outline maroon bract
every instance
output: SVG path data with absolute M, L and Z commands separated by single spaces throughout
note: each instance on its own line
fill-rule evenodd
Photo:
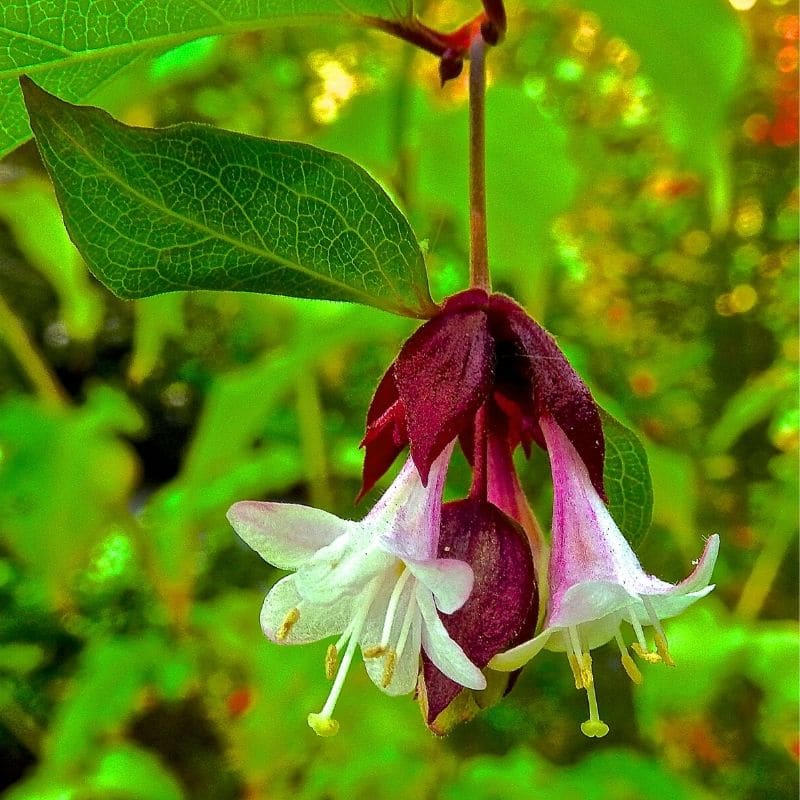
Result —
M 605 497 L 603 482 L 604 441 L 599 413 L 587 386 L 571 367 L 551 335 L 536 323 L 517 303 L 502 294 L 489 295 L 481 289 L 471 289 L 448 298 L 438 313 L 411 336 L 382 380 L 370 406 L 364 440 L 366 451 L 361 496 L 375 484 L 407 443 L 423 481 L 427 480 L 428 469 L 446 444 L 460 436 L 468 456 L 472 459 L 472 435 L 478 410 L 490 399 L 489 423 L 502 417 L 512 451 L 521 444 L 528 453 L 532 440 L 545 447 L 538 421 L 547 412 L 557 421 L 585 463 L 598 495 Z
M 474 575 L 473 589 L 466 603 L 453 613 L 441 618 L 450 637 L 459 644 L 470 661 L 480 668 L 484 668 L 494 656 L 507 648 L 510 642 L 519 642 L 530 636 L 535 627 L 538 610 L 538 596 L 532 555 L 525 533 L 517 524 L 491 504 L 484 501 L 468 499 L 443 505 L 438 554 L 440 558 L 454 558 L 471 565 Z M 435 721 L 464 687 L 447 677 L 423 653 L 423 679 L 421 699 L 427 722 L 436 732 Z

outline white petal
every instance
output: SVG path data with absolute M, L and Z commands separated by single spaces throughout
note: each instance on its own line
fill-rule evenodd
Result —
M 479 690 L 486 688 L 486 680 L 480 669 L 469 660 L 461 647 L 450 637 L 439 618 L 430 590 L 419 582 L 416 587 L 417 601 L 423 618 L 422 647 L 435 666 L 446 676 L 457 683 L 468 688 Z
M 552 628 L 547 628 L 536 637 L 495 656 L 491 659 L 488 666 L 492 669 L 499 671 L 508 672 L 516 670 L 522 667 L 542 650 L 556 631 Z
M 352 615 L 352 601 L 348 598 L 328 606 L 309 604 L 301 598 L 294 583 L 294 576 L 288 576 L 277 582 L 267 595 L 263 604 L 260 618 L 262 629 L 267 637 L 280 644 L 300 644 L 312 642 L 343 632 Z M 276 633 L 292 609 L 299 609 L 299 616 L 285 638 L 278 642 Z
M 366 670 L 373 683 L 385 693 L 392 696 L 396 696 L 410 693 L 416 686 L 419 668 L 421 616 L 416 604 L 414 581 L 410 580 L 402 592 L 390 634 L 390 646 L 396 647 L 401 627 L 409 604 L 413 604 L 411 627 L 401 656 L 396 660 L 391 681 L 387 687 L 383 687 L 385 657 L 364 659 Z M 365 626 L 360 639 L 362 650 L 379 644 L 390 594 L 394 586 L 394 582 L 387 582 L 386 587 L 377 597 Z
M 462 607 L 468 598 L 474 585 L 474 574 L 472 568 L 465 562 L 455 559 L 436 559 L 422 562 L 406 561 L 406 565 L 412 573 L 434 596 L 438 609 L 444 613 L 450 614 Z
M 371 546 L 369 532 L 365 531 L 363 523 L 351 523 L 351 531 L 315 553 L 313 557 L 299 568 L 295 576 L 297 588 L 302 597 L 310 602 L 326 604 L 336 602 L 340 597 L 351 596 L 361 591 L 371 579 L 383 572 L 391 571 L 396 559 L 376 546 Z
M 619 584 L 606 581 L 586 581 L 570 586 L 551 606 L 547 618 L 548 627 L 566 628 L 581 625 L 587 625 L 604 619 L 607 615 L 618 613 L 632 603 L 638 602 L 638 597 L 632 596 Z
M 228 510 L 227 517 L 236 532 L 245 542 L 268 562 L 282 569 L 295 569 L 307 560 L 318 550 L 328 544 L 347 531 L 350 523 L 322 510 L 302 505 L 251 501 L 243 501 L 235 504 Z
M 671 618 L 681 613 L 687 608 L 713 591 L 715 585 L 711 584 L 697 591 L 686 594 L 675 594 L 653 595 L 648 597 L 653 607 L 657 617 L 661 620 Z M 642 625 L 650 625 L 651 621 L 643 606 L 640 602 L 636 607 L 637 617 Z M 630 612 L 624 616 L 630 622 Z

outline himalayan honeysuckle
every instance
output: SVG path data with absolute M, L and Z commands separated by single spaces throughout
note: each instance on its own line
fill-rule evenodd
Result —
M 693 573 L 676 586 L 646 574 L 608 510 L 604 482 L 605 441 L 599 410 L 584 382 L 571 367 L 553 338 L 510 298 L 473 288 L 452 297 L 408 339 L 379 384 L 367 414 L 361 498 L 373 488 L 407 445 L 410 453 L 404 467 L 366 517 L 356 523 L 306 506 L 265 502 L 236 502 L 227 515 L 238 534 L 269 563 L 294 573 L 279 580 L 267 595 L 260 618 L 265 635 L 279 644 L 300 644 L 338 636 L 328 647 L 324 666 L 333 686 L 320 712 L 309 714 L 308 723 L 318 735 L 332 735 L 339 730 L 333 712 L 358 645 L 372 681 L 388 695 L 416 692 L 427 726 L 440 735 L 499 699 L 513 683 L 512 673 L 544 648 L 566 651 L 578 688 L 587 689 L 591 717 L 581 727 L 586 736 L 603 736 L 608 730 L 598 714 L 590 650 L 615 638 L 625 670 L 636 683 L 642 678 L 623 638 L 622 622 L 633 627 L 633 651 L 645 662 L 673 663 L 661 623 L 711 591 L 710 580 L 719 542 L 713 535 Z M 525 497 L 512 457 L 519 446 L 530 457 L 534 442 L 549 454 L 554 487 L 552 539 L 549 548 Z M 442 504 L 445 477 L 457 441 L 472 468 L 472 485 L 467 498 Z M 647 625 L 654 627 L 654 651 L 649 647 L 643 631 Z M 540 621 L 540 593 L 547 598 L 545 619 Z

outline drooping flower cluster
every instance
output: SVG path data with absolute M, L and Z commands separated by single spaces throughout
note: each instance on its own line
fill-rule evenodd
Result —
M 473 288 L 448 299 L 438 313 L 409 338 L 379 384 L 367 415 L 362 496 L 372 489 L 407 445 L 411 453 L 399 474 L 366 517 L 355 523 L 306 506 L 264 502 L 235 503 L 228 516 L 237 533 L 267 561 L 294 573 L 278 581 L 266 597 L 260 618 L 265 634 L 278 644 L 300 644 L 337 636 L 325 654 L 325 671 L 333 686 L 320 712 L 309 714 L 308 723 L 321 736 L 337 733 L 334 709 L 358 646 L 370 677 L 381 690 L 394 696 L 416 691 L 427 723 L 437 733 L 445 732 L 467 712 L 496 701 L 511 684 L 503 675 L 518 669 L 543 648 L 566 652 L 577 688 L 587 691 L 590 714 L 582 729 L 587 736 L 603 736 L 609 729 L 599 718 L 590 651 L 615 638 L 625 671 L 637 683 L 642 677 L 627 647 L 623 623 L 633 631 L 633 651 L 643 661 L 673 664 L 661 622 L 707 594 L 719 540 L 711 536 L 696 568 L 684 582 L 673 585 L 646 574 L 605 505 L 603 428 L 596 403 L 551 336 L 509 298 Z M 527 502 L 512 460 L 518 446 L 529 456 L 534 442 L 549 453 L 554 488 L 551 553 Z M 450 457 L 458 441 L 473 469 L 470 497 L 443 505 L 442 496 Z M 649 646 L 643 629 L 652 626 L 654 649 Z M 549 588 L 544 619 L 540 621 L 540 603 Z M 465 692 L 473 692 L 470 702 L 453 704 Z

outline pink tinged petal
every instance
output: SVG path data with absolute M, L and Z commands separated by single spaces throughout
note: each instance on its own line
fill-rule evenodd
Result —
M 621 584 L 632 594 L 638 594 L 645 586 L 665 588 L 669 585 L 647 576 L 630 546 L 620 531 L 595 489 L 583 461 L 563 431 L 549 415 L 544 415 L 539 422 L 547 443 L 554 486 L 553 539 L 549 573 L 551 604 L 558 601 L 559 595 L 573 585 L 587 581 L 604 581 Z
M 444 505 L 443 510 L 439 552 L 469 564 L 473 569 L 475 584 L 467 602 L 454 613 L 442 617 L 442 622 L 452 639 L 460 645 L 471 662 L 481 669 L 487 665 L 492 657 L 531 636 L 535 627 L 538 609 L 538 598 L 532 554 L 526 536 L 519 526 L 491 504 L 475 500 L 464 500 Z M 460 692 L 462 687 L 438 670 L 432 660 L 423 656 L 423 670 L 427 704 L 427 719 L 429 726 Z
M 512 344 L 522 371 L 532 386 L 535 413 L 537 417 L 547 413 L 555 419 L 575 448 L 586 465 L 594 487 L 601 497 L 605 496 L 603 483 L 604 439 L 599 412 L 588 388 L 569 363 L 551 335 L 539 325 L 511 298 L 495 294 L 490 299 L 492 331 L 498 342 Z M 498 381 L 502 382 L 503 376 L 498 371 Z
M 227 514 L 227 518 L 238 535 L 266 561 L 282 569 L 295 569 L 308 560 L 319 549 L 329 544 L 348 530 L 348 522 L 319 509 L 301 505 L 266 502 L 244 501 L 233 504 Z
M 595 622 L 608 615 L 619 614 L 632 603 L 638 602 L 638 597 L 631 595 L 620 584 L 604 581 L 586 581 L 574 585 L 558 596 L 557 601 L 550 606 L 547 621 L 548 627 L 559 628 L 566 628 Z M 613 629 L 608 638 L 613 637 Z M 594 647 L 604 643 L 599 641 Z
M 474 571 L 466 562 L 455 559 L 436 559 L 430 561 L 422 562 L 406 561 L 406 566 L 412 573 L 433 595 L 437 608 L 445 614 L 451 614 L 463 606 L 471 593 L 474 583 Z
M 716 587 L 713 583 L 696 591 L 684 594 L 674 594 L 652 595 L 648 597 L 659 620 L 667 619 L 678 615 L 690 606 L 710 593 Z M 640 604 L 636 606 L 637 617 L 642 625 L 652 624 L 650 618 L 643 606 Z M 630 621 L 630 612 L 625 617 Z
M 719 551 L 720 539 L 719 534 L 713 534 L 707 540 L 702 554 L 694 569 L 688 577 L 673 587 L 669 592 L 674 594 L 685 593 L 693 593 L 705 588 L 710 582 Z
M 482 308 L 476 307 L 471 293 L 467 302 L 458 295 L 446 303 L 441 313 L 420 327 L 405 344 L 395 362 L 394 373 L 400 399 L 406 412 L 406 423 L 412 455 L 422 478 L 423 483 L 427 483 L 430 466 L 445 446 L 457 437 L 461 430 L 472 423 L 475 414 L 488 395 L 493 381 L 494 343 L 490 335 L 487 314 Z
M 432 464 L 427 487 L 422 484 L 420 476 L 413 461 L 410 457 L 393 483 L 373 508 L 363 522 L 372 526 L 381 532 L 381 547 L 404 561 L 411 560 L 426 561 L 436 557 L 441 516 L 442 494 L 446 475 L 454 444 L 450 442 Z
M 450 636 L 439 618 L 431 593 L 422 584 L 416 584 L 417 602 L 423 619 L 422 636 L 422 648 L 429 659 L 446 677 L 466 688 L 481 690 L 486 687 L 486 680 L 480 669 L 469 660 L 464 651 Z
M 279 580 L 268 593 L 263 604 L 260 618 L 262 629 L 267 637 L 279 644 L 304 644 L 342 633 L 353 614 L 352 599 L 346 598 L 334 604 L 327 606 L 306 603 L 298 592 L 292 575 Z M 278 638 L 278 632 L 294 609 L 298 614 L 297 619 L 289 628 L 285 636 Z

